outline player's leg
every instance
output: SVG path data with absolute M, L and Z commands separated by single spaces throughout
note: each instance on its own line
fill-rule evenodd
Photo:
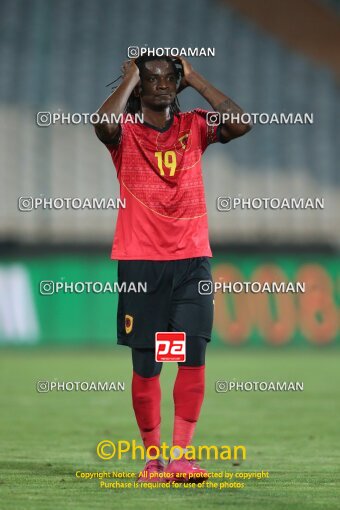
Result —
M 155 361 L 155 353 L 153 349 L 138 349 L 132 348 L 133 377 L 132 380 L 132 396 L 133 406 L 137 422 L 144 445 L 146 449 L 152 446 L 160 447 L 160 423 L 161 419 L 160 414 L 161 390 L 160 385 L 160 373 L 163 364 Z M 150 448 L 150 455 L 154 456 L 156 452 Z
M 132 396 L 133 406 L 137 422 L 145 447 L 160 446 L 160 402 L 161 396 L 159 378 L 161 364 L 155 362 L 155 332 L 160 331 L 166 331 L 169 320 L 169 311 L 172 288 L 172 279 L 171 264 L 164 261 L 123 260 L 118 262 L 118 284 L 125 284 L 128 289 L 131 283 L 138 287 L 138 282 L 145 282 L 147 289 L 145 293 L 121 292 L 119 296 L 117 319 L 118 344 L 129 346 L 132 350 L 133 373 L 132 384 Z M 150 470 L 158 471 L 163 468 L 161 459 L 147 462 L 146 476 L 139 481 L 151 479 L 148 475 Z
M 173 393 L 175 408 L 175 413 L 173 437 L 173 446 L 179 446 L 183 449 L 192 444 L 192 439 L 199 416 L 204 397 L 205 373 L 205 359 L 206 345 L 210 341 L 213 321 L 213 294 L 199 294 L 200 280 L 212 280 L 209 258 L 205 257 L 200 257 L 177 262 L 176 278 L 172 300 L 171 329 L 175 331 L 184 331 L 186 335 L 186 362 L 179 365 Z M 195 472 L 197 476 L 193 481 L 201 481 L 207 477 L 207 472 L 194 463 L 184 458 L 180 461 L 170 462 L 167 471 L 180 472 L 182 476 L 180 481 L 184 481 Z
M 160 411 L 161 398 L 160 375 L 162 364 L 155 361 L 155 353 L 154 349 L 140 349 L 132 348 L 133 377 L 132 380 L 132 397 L 133 407 L 144 446 L 151 457 L 155 457 L 157 450 L 150 447 L 156 447 L 160 448 L 160 424 L 161 420 Z M 157 475 L 164 470 L 164 462 L 162 458 L 153 458 L 151 461 L 147 456 L 147 461 L 142 474 L 137 481 L 160 481 Z
M 173 439 L 173 445 L 177 445 L 183 448 L 192 444 L 192 440 L 200 412 L 204 397 L 205 383 L 205 354 L 207 342 L 206 338 L 192 337 L 187 337 L 186 362 L 178 363 L 178 371 L 173 390 L 173 396 L 175 409 Z
M 167 473 L 171 474 L 173 479 L 176 479 L 176 473 L 180 473 L 177 481 L 183 481 L 200 482 L 208 478 L 207 471 L 203 469 L 194 461 L 187 460 L 184 456 L 178 460 L 180 453 L 185 453 L 187 447 L 192 444 L 192 440 L 200 412 L 204 397 L 205 383 L 205 355 L 207 340 L 201 337 L 187 337 L 186 346 L 186 362 L 178 364 L 178 370 L 173 391 L 173 395 L 175 411 L 173 437 L 173 446 L 178 447 L 173 449 L 172 459 L 166 469 Z

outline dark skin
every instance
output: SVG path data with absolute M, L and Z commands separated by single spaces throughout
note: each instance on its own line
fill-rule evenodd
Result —
M 153 60 L 145 63 L 141 76 L 139 70 L 133 59 L 122 65 L 123 79 L 120 85 L 108 98 L 99 109 L 97 113 L 101 115 L 105 114 L 109 115 L 114 114 L 117 118 L 124 110 L 131 92 L 140 97 L 141 103 L 141 112 L 146 122 L 158 128 L 163 128 L 170 117 L 170 106 L 179 92 L 188 87 L 192 87 L 204 97 L 214 111 L 221 113 L 237 114 L 241 115 L 244 111 L 227 96 L 217 89 L 201 75 L 197 73 L 186 59 L 179 57 L 183 68 L 184 74 L 178 87 L 176 83 L 176 76 L 172 64 L 164 60 Z M 251 125 L 246 123 L 228 121 L 221 124 L 221 139 L 226 142 L 243 135 L 251 129 Z M 98 123 L 94 126 L 99 139 L 105 143 L 114 143 L 120 130 L 119 123 Z
M 140 96 L 141 100 L 142 111 L 145 121 L 157 127 L 162 128 L 170 117 L 170 105 L 175 99 L 177 92 L 177 80 L 172 63 L 165 61 L 151 61 L 146 63 L 142 73 L 141 80 L 137 87 L 135 94 Z

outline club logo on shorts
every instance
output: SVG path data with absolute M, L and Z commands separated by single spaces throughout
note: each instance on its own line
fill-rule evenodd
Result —
M 126 334 L 128 334 L 132 331 L 133 325 L 133 317 L 127 314 L 125 316 L 125 330 Z
M 184 362 L 186 359 L 186 332 L 157 332 L 155 336 L 155 360 L 158 362 Z

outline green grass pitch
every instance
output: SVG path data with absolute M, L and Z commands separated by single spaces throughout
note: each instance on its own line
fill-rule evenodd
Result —
M 340 386 L 339 353 L 328 350 L 218 350 L 210 348 L 208 352 L 206 396 L 193 444 L 246 445 L 248 458 L 236 467 L 229 461 L 202 461 L 201 465 L 212 471 L 270 471 L 269 479 L 248 481 L 243 489 L 143 489 L 99 489 L 99 480 L 80 480 L 75 478 L 75 471 L 140 471 L 144 462 L 130 459 L 103 461 L 96 457 L 95 446 L 102 439 L 139 439 L 131 405 L 130 386 L 131 367 L 128 348 L 121 347 L 109 350 L 21 350 L 1 349 L 0 354 L 1 397 L 0 406 L 0 508 L 5 510 L 106 509 L 145 509 L 176 508 L 180 510 L 226 508 L 230 510 L 336 509 L 340 506 L 338 441 L 340 420 L 339 391 Z M 304 382 L 304 392 L 241 392 L 215 393 L 214 382 L 219 379 L 246 381 L 271 381 L 296 380 Z M 36 380 L 55 380 L 62 381 L 126 381 L 126 392 L 54 392 L 38 394 L 35 387 Z M 168 363 L 162 371 L 163 415 L 162 440 L 170 443 L 173 417 L 172 386 L 176 366 Z

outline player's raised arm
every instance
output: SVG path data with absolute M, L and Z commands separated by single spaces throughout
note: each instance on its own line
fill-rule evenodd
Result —
M 95 130 L 98 137 L 103 143 L 114 143 L 120 130 L 120 126 L 118 122 L 110 122 L 105 121 L 106 115 L 111 121 L 111 117 L 118 119 L 120 114 L 124 112 L 128 100 L 133 90 L 138 83 L 140 78 L 139 73 L 139 69 L 133 60 L 126 62 L 122 65 L 123 79 L 121 83 L 117 88 L 106 100 L 97 112 L 100 117 L 99 121 L 95 124 Z
M 221 133 L 223 141 L 226 142 L 243 135 L 249 131 L 252 127 L 251 123 L 242 122 L 242 114 L 245 112 L 227 96 L 214 87 L 212 84 L 197 72 L 196 72 L 188 61 L 182 57 L 180 57 L 184 71 L 183 88 L 186 86 L 191 86 L 201 94 L 208 102 L 215 111 L 223 114 L 229 114 L 228 119 L 227 120 L 225 115 L 223 121 L 221 124 Z

